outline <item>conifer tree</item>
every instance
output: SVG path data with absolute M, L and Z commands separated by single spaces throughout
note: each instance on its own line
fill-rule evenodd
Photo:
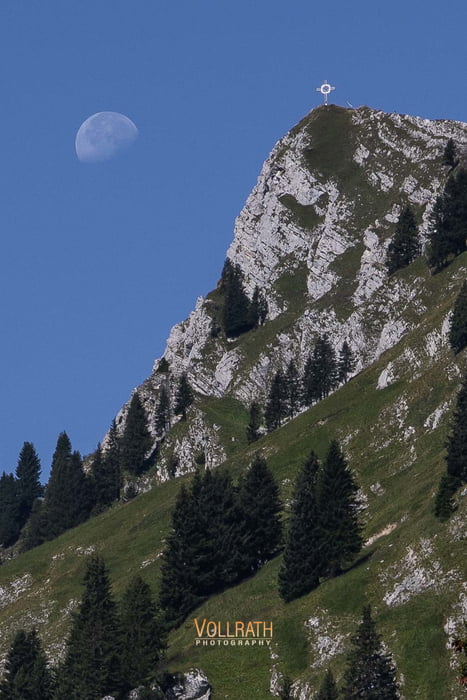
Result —
M 318 401 L 326 397 L 336 387 L 338 378 L 338 370 L 335 353 L 326 333 L 317 339 L 313 352 L 306 364 L 303 381 L 303 396 L 305 405 L 310 405 L 314 401 Z
M 234 338 L 249 330 L 257 324 L 259 319 L 259 309 L 256 310 L 255 318 L 253 316 L 250 301 L 244 290 L 243 281 L 243 276 L 240 267 L 228 259 L 225 262 L 221 279 L 221 287 L 224 297 L 224 302 L 222 318 L 222 327 L 227 337 Z
M 287 530 L 283 561 L 279 574 L 279 591 L 282 598 L 288 602 L 309 592 L 318 585 L 321 568 L 321 540 L 320 523 L 317 500 L 317 479 L 319 464 L 315 453 L 311 452 L 296 480 L 291 512 Z
M 152 598 L 150 587 L 141 577 L 136 576 L 130 583 L 125 592 L 120 608 L 121 646 L 121 672 L 126 688 L 130 690 L 154 680 L 156 676 L 157 667 L 165 647 L 164 636 L 160 619 L 160 614 Z
M 152 445 L 152 439 L 147 424 L 147 418 L 145 410 L 137 391 L 133 392 L 127 415 L 123 434 L 120 440 L 120 458 L 122 470 L 130 472 L 131 474 L 138 475 L 144 471 L 146 464 L 146 456 Z
M 342 690 L 342 699 L 347 700 L 397 700 L 399 696 L 395 675 L 395 669 L 388 655 L 383 648 L 380 636 L 377 632 L 371 614 L 371 606 L 366 606 L 363 610 L 362 620 L 356 632 L 351 639 L 351 648 L 347 661 L 347 668 L 344 678 L 344 686 Z
M 280 427 L 282 420 L 286 415 L 287 410 L 285 382 L 282 374 L 279 370 L 274 376 L 269 394 L 267 405 L 265 411 L 265 419 L 267 432 L 270 432 Z
M 73 614 L 71 630 L 67 641 L 65 659 L 59 670 L 57 690 L 55 700 L 97 700 L 108 694 L 115 694 L 121 687 L 122 683 L 120 663 L 120 654 L 119 627 L 116 606 L 112 596 L 108 571 L 102 558 L 93 554 L 88 564 L 84 579 L 85 589 L 78 610 Z
M 398 270 L 409 265 L 413 260 L 421 254 L 421 249 L 416 221 L 413 211 L 410 206 L 406 206 L 402 211 L 397 222 L 395 234 L 388 247 L 386 262 L 389 274 L 392 274 Z
M 429 237 L 428 260 L 429 265 L 436 273 L 448 264 L 451 258 L 456 256 L 463 252 L 466 248 L 467 195 L 467 171 L 462 167 L 456 175 L 451 174 L 447 181 L 443 192 L 436 200 L 431 216 Z
M 334 677 L 330 669 L 328 669 L 318 693 L 315 700 L 338 700 L 339 696 L 338 689 L 334 679 Z
M 104 454 L 99 443 L 98 445 L 91 464 L 91 472 L 93 483 L 93 500 L 95 512 L 100 512 L 108 507 L 114 502 L 119 499 L 121 484 L 121 475 L 118 454 L 114 454 L 111 444 L 108 445 L 108 449 Z M 110 437 L 109 444 L 113 438 Z
M 241 482 L 239 490 L 239 505 L 242 527 L 241 544 L 246 565 L 246 573 L 251 573 L 260 567 L 276 553 L 281 543 L 282 535 L 282 526 L 280 516 L 281 506 L 278 487 L 265 459 L 257 454 Z
M 355 359 L 353 354 L 347 342 L 348 341 L 344 341 L 340 350 L 339 354 L 337 374 L 338 376 L 338 381 L 343 383 L 347 382 L 348 376 L 352 373 L 355 368 Z
M 467 279 L 463 284 L 463 285 L 454 305 L 450 326 L 449 335 L 449 341 L 452 349 L 457 353 L 464 349 L 467 345 Z
M 170 429 L 170 400 L 166 384 L 164 383 L 161 387 L 160 391 L 156 417 L 156 430 L 159 435 L 164 435 Z
M 260 291 L 258 286 L 255 286 L 250 308 L 251 323 L 251 327 L 254 328 L 258 327 L 259 325 L 263 325 L 266 319 L 268 311 L 268 306 L 266 301 L 264 297 Z
M 441 478 L 435 500 L 434 510 L 435 516 L 439 518 L 442 521 L 449 519 L 455 508 L 453 499 L 459 484 L 458 480 L 447 474 L 444 474 Z
M 6 474 L 4 471 L 0 479 L 0 545 L 8 547 L 14 544 L 18 538 L 21 526 L 20 505 L 17 482 L 12 474 Z
M 199 543 L 199 539 L 202 535 L 198 529 L 200 522 L 200 511 L 196 497 L 201 489 L 199 473 L 196 473 L 190 491 L 183 485 L 178 493 L 174 511 L 172 517 L 172 529 L 166 540 L 166 544 L 162 556 L 159 601 L 162 610 L 168 627 L 177 626 L 184 620 L 189 611 L 193 609 L 202 601 L 204 596 L 198 592 L 197 569 L 197 563 L 193 554 Z
M 78 452 L 71 453 L 71 443 L 66 433 L 62 432 L 58 437 L 56 449 L 53 456 L 51 472 L 46 489 L 43 507 L 43 515 L 45 519 L 46 539 L 53 539 L 66 530 L 75 526 L 87 519 L 92 509 L 91 486 L 83 470 L 81 457 Z
M 447 141 L 444 151 L 443 156 L 443 163 L 448 166 L 452 168 L 456 166 L 458 162 L 456 146 L 452 138 Z
M 295 363 L 292 359 L 288 365 L 285 377 L 286 405 L 287 415 L 292 418 L 296 415 L 300 407 L 300 384 L 298 371 Z
M 249 418 L 249 422 L 247 426 L 247 439 L 249 443 L 256 441 L 260 436 L 260 429 L 262 421 L 262 412 L 259 403 L 253 402 L 250 407 Z
M 448 437 L 446 461 L 447 465 L 447 474 L 457 481 L 458 485 L 467 481 L 467 451 L 466 447 L 467 443 L 467 372 L 466 372 L 459 392 L 457 397 L 456 406 L 452 417 L 450 433 Z
M 322 546 L 322 575 L 334 576 L 342 571 L 342 567 L 347 563 L 360 551 L 362 546 L 361 527 L 358 515 L 356 497 L 358 489 L 337 441 L 332 441 L 318 481 L 318 507 L 320 515 Z
M 176 393 L 174 410 L 175 414 L 182 416 L 182 420 L 186 420 L 187 410 L 194 400 L 193 391 L 188 381 L 186 373 L 183 373 L 180 377 Z
M 46 658 L 36 630 L 32 629 L 29 633 L 20 629 L 15 636 L 7 656 L 4 676 L 0 686 L 0 700 L 52 700 L 53 694 L 53 676 L 48 668 Z
M 16 470 L 16 477 L 18 490 L 21 528 L 25 524 L 28 519 L 32 509 L 33 504 L 37 498 L 41 497 L 43 493 L 43 488 L 40 482 L 41 467 L 39 458 L 32 443 L 25 441 L 19 455 Z

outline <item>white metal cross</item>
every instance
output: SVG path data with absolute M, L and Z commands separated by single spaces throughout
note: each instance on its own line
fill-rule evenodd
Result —
M 327 105 L 328 103 L 328 96 L 331 91 L 335 90 L 335 87 L 330 85 L 327 81 L 326 79 L 323 84 L 318 88 L 316 88 L 316 91 L 320 92 L 323 96 L 324 104 Z

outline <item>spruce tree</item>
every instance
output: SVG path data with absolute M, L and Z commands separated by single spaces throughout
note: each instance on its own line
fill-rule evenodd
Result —
M 315 700 L 338 700 L 339 696 L 338 689 L 334 679 L 334 676 L 329 668 L 324 678 L 317 695 Z
M 39 458 L 32 443 L 25 441 L 19 455 L 16 470 L 16 477 L 18 490 L 21 527 L 25 524 L 29 517 L 34 503 L 36 499 L 42 496 L 43 492 L 43 488 L 40 482 L 41 467 Z
M 298 371 L 295 363 L 292 359 L 288 365 L 284 381 L 285 385 L 286 399 L 286 408 L 288 416 L 292 418 L 296 415 L 299 410 L 301 402 L 300 399 L 300 384 Z
M 328 338 L 327 334 L 318 337 L 312 354 L 306 363 L 303 381 L 303 397 L 305 405 L 310 406 L 314 401 L 318 401 L 328 396 L 331 391 L 336 387 L 338 379 L 338 369 L 336 359 L 335 352 Z
M 259 403 L 253 402 L 250 407 L 249 416 L 249 422 L 247 426 L 247 438 L 249 444 L 257 440 L 260 436 L 260 429 L 262 421 L 262 412 Z
M 227 259 L 225 262 L 221 279 L 221 288 L 224 298 L 224 302 L 222 318 L 222 327 L 227 337 L 231 338 L 235 338 L 251 329 L 259 320 L 259 309 L 257 309 L 256 318 L 252 317 L 252 311 L 250 301 L 244 290 L 241 268 L 236 264 Z
M 164 636 L 160 619 L 160 614 L 153 600 L 149 586 L 141 577 L 136 576 L 130 583 L 125 592 L 120 607 L 121 649 L 121 672 L 125 685 L 128 690 L 155 680 L 158 665 L 165 647 Z
M 440 270 L 448 264 L 452 258 L 463 252 L 466 248 L 467 195 L 467 171 L 461 167 L 457 175 L 451 174 L 446 183 L 443 193 L 437 197 L 431 216 L 428 253 L 428 262 L 431 268 L 436 272 Z
M 39 638 L 36 630 L 32 629 L 29 633 L 20 629 L 15 636 L 7 656 L 4 677 L 0 684 L 0 700 L 52 700 L 53 694 L 53 677 L 47 665 L 47 661 Z
M 4 471 L 0 479 L 0 545 L 7 547 L 11 546 L 17 541 L 21 527 L 20 504 L 17 482 L 12 474 L 6 474 Z
M 204 597 L 199 591 L 197 577 L 197 563 L 193 554 L 200 545 L 200 539 L 204 534 L 199 530 L 200 520 L 200 511 L 196 498 L 200 490 L 200 476 L 198 472 L 190 490 L 183 485 L 178 494 L 172 518 L 172 529 L 167 539 L 161 562 L 161 578 L 159 598 L 159 604 L 164 613 L 165 621 L 169 628 L 177 626 L 185 619 L 186 615 L 200 603 Z
M 356 497 L 358 489 L 337 441 L 332 441 L 318 481 L 318 507 L 320 515 L 322 546 L 322 575 L 333 576 L 341 572 L 344 565 L 353 559 L 362 548 L 361 526 L 358 515 Z
M 309 592 L 318 585 L 321 568 L 321 539 L 320 524 L 317 500 L 317 480 L 319 465 L 315 452 L 311 452 L 296 480 L 292 505 L 287 531 L 283 561 L 279 574 L 279 591 L 282 598 L 288 602 Z
M 175 400 L 174 413 L 182 416 L 182 420 L 186 420 L 187 410 L 194 401 L 194 396 L 193 391 L 188 381 L 186 373 L 183 373 L 180 377 L 177 389 Z
M 88 518 L 92 508 L 92 498 L 91 485 L 83 470 L 81 457 L 78 452 L 71 452 L 71 443 L 66 433 L 62 432 L 59 436 L 53 457 L 50 477 L 46 489 L 42 514 L 45 520 L 46 539 L 53 539 L 66 530 L 79 524 Z
M 457 353 L 464 349 L 467 345 L 467 279 L 463 284 L 463 285 L 454 305 L 450 326 L 449 335 L 449 341 L 452 349 Z
M 459 484 L 458 480 L 447 474 L 444 474 L 440 480 L 437 493 L 435 499 L 434 510 L 435 516 L 439 518 L 442 521 L 449 519 L 455 508 L 453 499 Z
M 246 565 L 246 573 L 251 573 L 260 567 L 278 551 L 282 538 L 282 526 L 280 517 L 281 505 L 278 487 L 265 459 L 257 454 L 240 484 L 239 493 L 239 502 L 240 518 L 242 525 L 241 544 Z
M 156 417 L 156 430 L 159 435 L 165 435 L 170 428 L 170 399 L 166 384 L 162 384 L 159 395 Z
M 54 700 L 98 700 L 105 695 L 117 693 L 122 685 L 120 662 L 121 653 L 116 605 L 112 596 L 108 571 L 102 558 L 93 554 L 88 564 L 84 579 L 85 589 L 78 610 L 73 614 L 71 630 L 67 641 L 65 659 L 59 670 L 57 692 Z
M 399 696 L 395 675 L 395 669 L 388 655 L 383 648 L 381 638 L 377 632 L 371 614 L 371 606 L 366 606 L 363 610 L 362 621 L 357 630 L 351 639 L 351 649 L 348 655 L 347 664 L 342 692 L 342 700 L 397 700 Z
M 344 341 L 340 350 L 339 355 L 338 362 L 337 375 L 338 381 L 343 383 L 347 382 L 348 376 L 352 373 L 355 368 L 355 359 L 347 341 Z
M 444 151 L 443 156 L 443 163 L 448 166 L 452 168 L 456 166 L 458 162 L 456 146 L 452 138 L 447 141 Z
M 100 512 L 106 509 L 114 502 L 119 499 L 121 484 L 121 476 L 118 455 L 113 454 L 110 448 L 104 454 L 99 443 L 98 445 L 91 464 L 91 471 L 93 486 L 93 494 L 94 512 Z
M 413 211 L 410 206 L 406 206 L 402 211 L 398 220 L 394 236 L 388 247 L 386 262 L 389 274 L 392 274 L 398 270 L 407 266 L 417 257 L 421 254 L 421 249 L 416 221 Z
M 147 424 L 147 418 L 145 410 L 137 391 L 133 392 L 126 418 L 123 434 L 120 440 L 120 457 L 121 467 L 123 471 L 127 471 L 134 475 L 138 475 L 142 473 L 146 466 L 146 460 L 147 454 L 152 445 L 152 439 Z
M 467 372 L 466 372 L 459 392 L 457 398 L 456 405 L 451 422 L 450 434 L 448 435 L 446 460 L 447 468 L 447 474 L 455 480 L 459 485 L 467 481 L 467 451 L 466 447 L 467 443 Z
M 278 371 L 273 378 L 265 411 L 265 419 L 267 431 L 270 432 L 280 427 L 282 420 L 287 415 L 286 390 L 283 374 L 279 371 Z

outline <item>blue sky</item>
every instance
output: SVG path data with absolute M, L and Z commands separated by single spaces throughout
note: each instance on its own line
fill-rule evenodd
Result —
M 336 88 L 331 101 L 435 118 L 467 120 L 467 97 L 465 84 L 467 5 L 454 0 L 447 4 L 397 0 L 384 4 L 366 1 L 314 3 L 309 0 L 230 2 L 203 0 L 2 0 L 0 7 L 0 305 L 0 470 L 12 471 L 24 440 L 32 441 L 39 452 L 46 477 L 58 433 L 66 429 L 74 447 L 85 454 L 93 450 L 133 388 L 150 375 L 154 359 L 162 354 L 171 325 L 186 318 L 197 298 L 215 287 L 232 236 L 233 224 L 273 144 L 321 100 L 315 89 L 327 78 Z M 83 164 L 75 157 L 75 133 L 85 118 L 98 111 L 119 111 L 134 120 L 140 138 L 124 155 L 103 163 Z

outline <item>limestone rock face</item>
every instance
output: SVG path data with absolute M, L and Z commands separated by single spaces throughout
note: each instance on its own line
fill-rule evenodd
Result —
M 208 680 L 205 674 L 200 669 L 193 669 L 180 676 L 175 678 L 172 686 L 165 693 L 167 700 L 210 700 L 211 696 L 211 688 Z
M 266 398 L 273 374 L 293 359 L 301 371 L 318 335 L 326 332 L 337 352 L 345 339 L 359 360 L 355 372 L 368 366 L 413 327 L 425 309 L 421 279 L 415 275 L 388 277 L 384 259 L 401 209 L 409 203 L 416 213 L 422 242 L 426 241 L 431 210 L 448 172 L 442 158 L 447 139 L 453 138 L 462 159 L 467 149 L 467 124 L 449 121 L 434 121 L 397 114 L 388 114 L 368 108 L 346 109 L 332 105 L 316 108 L 275 145 L 262 169 L 257 182 L 235 224 L 234 239 L 226 255 L 241 268 L 249 297 L 257 285 L 267 298 L 269 310 L 266 324 L 274 322 L 275 331 L 266 342 L 250 343 L 248 354 L 242 344 L 212 332 L 215 302 L 211 295 L 198 299 L 191 315 L 171 330 L 164 356 L 170 367 L 170 388 L 173 397 L 176 380 L 185 371 L 198 396 L 217 397 L 232 396 L 245 403 Z M 223 458 L 211 427 L 198 418 L 189 429 L 188 443 L 208 444 L 207 458 L 214 467 Z M 147 411 L 155 440 L 155 412 L 161 383 L 169 379 L 157 373 L 160 360 L 156 360 L 152 376 L 138 389 Z M 188 456 L 178 466 L 181 474 L 193 467 Z M 125 406 L 117 417 L 123 428 L 126 412 Z M 382 376 L 381 385 L 391 380 Z

